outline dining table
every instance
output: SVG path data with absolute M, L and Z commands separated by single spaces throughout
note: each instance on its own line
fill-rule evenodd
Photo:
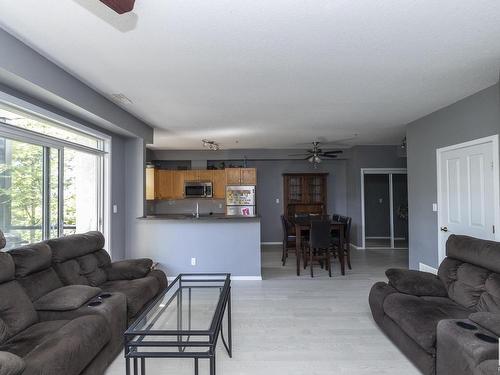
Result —
M 292 217 L 288 219 L 295 228 L 296 244 L 297 254 L 302 252 L 302 234 L 310 230 L 311 226 L 311 222 L 314 220 L 318 220 L 318 218 L 313 216 L 308 217 Z M 345 275 L 345 261 L 344 257 L 345 235 L 344 237 L 345 229 L 345 223 L 337 221 L 330 220 L 331 225 L 331 229 L 339 232 L 339 249 L 338 254 L 341 271 L 341 275 Z M 300 260 L 301 256 L 296 256 L 297 267 L 297 276 L 300 276 Z

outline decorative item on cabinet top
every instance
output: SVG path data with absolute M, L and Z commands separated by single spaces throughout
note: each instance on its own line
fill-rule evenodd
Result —
M 184 182 L 187 181 L 211 182 L 213 187 L 213 199 L 224 199 L 225 195 L 226 185 L 256 185 L 256 168 L 230 168 L 223 170 L 166 170 L 149 167 L 146 168 L 146 200 L 174 200 L 185 199 L 184 194 Z

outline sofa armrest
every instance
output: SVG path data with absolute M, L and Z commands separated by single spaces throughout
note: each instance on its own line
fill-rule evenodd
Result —
M 391 268 L 386 271 L 386 275 L 389 280 L 389 284 L 401 293 L 417 296 L 425 296 L 448 297 L 447 289 L 442 281 L 435 274 L 413 270 Z
M 39 311 L 68 311 L 77 309 L 93 298 L 103 292 L 100 288 L 83 285 L 71 285 L 63 287 L 54 290 L 41 297 L 33 303 L 36 310 Z
M 107 277 L 109 281 L 120 280 L 131 280 L 141 278 L 146 276 L 150 272 L 154 262 L 150 259 L 144 258 L 142 259 L 125 260 L 121 261 L 113 262 L 110 266 L 106 268 Z
M 20 357 L 16 355 L 9 352 L 0 351 L 0 375 L 17 375 L 22 374 L 25 368 L 25 364 L 24 360 Z
M 470 320 L 476 323 L 483 328 L 493 333 L 497 336 L 500 336 L 500 314 L 498 314 L 487 312 L 475 312 L 477 313 L 472 313 L 469 317 Z

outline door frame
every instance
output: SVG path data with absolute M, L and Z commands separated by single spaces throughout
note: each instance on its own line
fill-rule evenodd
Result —
M 442 220 L 441 205 L 442 201 L 441 192 L 441 157 L 442 153 L 449 151 L 488 143 L 492 143 L 493 176 L 494 213 L 494 222 L 495 230 L 494 237 L 496 241 L 500 240 L 499 226 L 500 220 L 500 192 L 499 153 L 499 134 L 484 137 L 436 149 L 437 181 L 437 229 L 438 253 L 438 266 L 442 262 L 446 255 L 445 252 L 445 246 L 442 245 L 440 228 L 442 225 Z
M 390 222 L 391 244 L 391 248 L 395 249 L 394 248 L 394 234 L 393 207 L 392 174 L 407 174 L 407 168 L 361 168 L 361 220 L 362 242 L 362 249 L 366 249 L 365 224 L 365 219 L 364 178 L 365 174 L 385 174 L 389 175 L 389 189 L 390 211 Z

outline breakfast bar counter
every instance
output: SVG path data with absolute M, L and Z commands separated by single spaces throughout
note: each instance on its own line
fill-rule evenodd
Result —
M 163 269 L 171 279 L 181 273 L 230 273 L 233 279 L 254 280 L 261 280 L 260 218 L 256 216 L 228 216 L 224 214 L 202 214 L 198 217 L 190 214 L 164 214 L 146 216 L 137 218 L 137 224 L 141 238 L 133 238 L 134 256 L 152 258 L 159 263 L 159 268 Z

